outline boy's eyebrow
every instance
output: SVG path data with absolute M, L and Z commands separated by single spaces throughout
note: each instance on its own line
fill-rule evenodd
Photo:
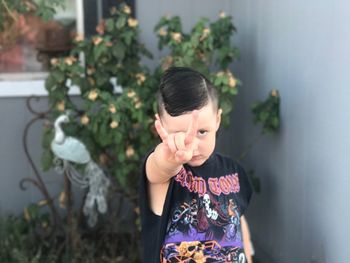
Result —
M 180 130 L 170 130 L 167 132 L 172 133 L 177 133 L 181 132 L 186 133 L 186 131 Z
M 176 130 L 168 130 L 169 133 L 175 133 L 182 132 L 186 133 L 188 131 L 186 130 L 187 131 L 182 130 L 178 130 L 174 129 Z M 203 127 L 198 127 L 197 131 L 204 130 L 210 130 L 210 127 L 209 126 L 205 126 Z

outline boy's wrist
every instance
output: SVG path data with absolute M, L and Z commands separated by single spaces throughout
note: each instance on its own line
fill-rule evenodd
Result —
M 160 171 L 161 171 L 170 178 L 171 177 L 175 176 L 181 169 L 182 168 L 182 164 L 172 162 L 166 159 L 163 152 L 161 148 L 163 146 L 160 144 L 155 148 L 153 159 L 154 157 L 154 163 Z

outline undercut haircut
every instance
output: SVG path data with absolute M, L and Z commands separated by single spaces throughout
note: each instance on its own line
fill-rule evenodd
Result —
M 176 117 L 201 108 L 205 106 L 211 101 L 213 104 L 214 109 L 218 110 L 218 94 L 216 89 L 206 77 L 200 73 L 190 68 L 184 67 L 172 67 L 165 71 L 161 79 L 157 95 L 157 111 L 160 116 L 164 113 L 164 109 L 170 116 Z

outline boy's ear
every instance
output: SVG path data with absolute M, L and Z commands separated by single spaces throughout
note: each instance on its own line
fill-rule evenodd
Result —
M 218 109 L 216 119 L 216 131 L 219 129 L 221 121 L 222 109 L 220 109 L 222 108 Z

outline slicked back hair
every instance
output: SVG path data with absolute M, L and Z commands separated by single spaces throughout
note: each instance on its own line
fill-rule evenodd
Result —
M 157 109 L 160 116 L 164 113 L 164 109 L 170 116 L 179 116 L 195 110 L 200 109 L 205 106 L 211 101 L 213 104 L 214 109 L 218 109 L 218 95 L 215 88 L 205 76 L 198 72 L 190 68 L 182 67 L 172 67 L 165 71 L 161 79 L 157 96 Z

